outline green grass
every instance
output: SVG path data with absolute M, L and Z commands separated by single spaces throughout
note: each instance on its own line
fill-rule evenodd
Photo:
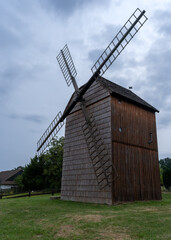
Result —
M 0 239 L 7 240 L 28 240 L 40 239 L 46 240 L 57 239 L 61 240 L 65 239 L 74 240 L 87 240 L 130 239 L 158 240 L 171 239 L 171 193 L 163 193 L 163 201 L 140 202 L 136 202 L 112 206 L 64 201 L 58 200 L 49 200 L 50 195 L 38 196 L 14 199 L 4 199 L 0 200 Z

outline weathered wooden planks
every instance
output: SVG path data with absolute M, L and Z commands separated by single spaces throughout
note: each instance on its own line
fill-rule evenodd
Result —
M 145 110 L 145 109 L 117 98 L 110 95 L 106 88 L 104 88 L 96 81 L 84 95 L 86 102 L 88 113 L 94 117 L 101 137 L 102 137 L 110 158 L 113 162 L 115 170 L 113 174 L 114 181 L 112 187 L 107 187 L 101 191 L 99 189 L 87 146 L 82 130 L 82 126 L 85 120 L 79 104 L 77 104 L 71 113 L 67 118 L 66 125 L 64 153 L 61 198 L 67 200 L 111 204 L 118 201 L 151 200 L 156 200 L 161 199 L 160 180 L 159 175 L 158 154 L 156 128 L 155 113 Z M 150 134 L 152 134 L 152 142 L 150 142 Z
M 86 101 L 86 106 L 88 106 L 101 100 L 104 98 L 109 97 L 110 95 L 108 91 L 101 86 L 98 82 L 99 81 L 95 81 L 87 91 L 84 95 L 83 97 Z M 81 109 L 80 107 L 80 103 L 77 103 L 73 110 L 70 112 L 72 113 Z
M 146 149 L 114 142 L 113 143 L 113 155 L 114 163 L 118 176 L 118 177 L 114 183 L 113 197 L 114 201 L 125 201 L 146 200 L 160 200 L 161 198 L 160 183 L 159 179 L 158 156 L 156 151 Z
M 120 104 L 117 98 L 112 97 L 111 99 L 112 107 L 112 141 L 114 141 L 142 147 L 155 150 L 157 151 L 157 140 L 156 131 L 155 114 L 142 108 L 136 106 L 127 102 L 123 101 Z M 149 144 L 150 137 L 150 133 L 152 133 L 152 143 Z M 121 128 L 121 132 L 119 132 L 119 128 Z
M 113 189 L 113 201 L 123 201 L 146 200 L 157 200 L 161 199 L 160 178 L 159 173 L 158 156 L 157 141 L 156 130 L 155 113 L 153 113 L 131 104 L 124 101 L 118 101 L 118 98 L 111 97 L 112 115 L 111 119 L 112 123 L 112 143 L 113 162 L 117 172 L 118 176 L 114 182 Z M 152 141 L 153 142 L 149 143 L 149 138 L 151 132 L 152 134 Z
M 86 202 L 103 203 L 112 204 L 112 192 L 110 186 L 100 191 L 97 181 L 87 147 L 83 133 L 82 126 L 85 120 L 82 112 L 80 108 L 79 104 L 77 104 L 70 115 L 67 117 L 65 135 L 64 156 L 63 163 L 62 186 L 61 198 L 65 200 L 80 201 Z M 109 94 L 100 84 L 96 83 L 86 92 L 85 96 L 87 108 L 89 115 L 93 114 L 95 120 L 99 130 L 101 137 L 102 137 L 107 149 L 109 157 L 111 158 L 111 116 L 111 110 Z

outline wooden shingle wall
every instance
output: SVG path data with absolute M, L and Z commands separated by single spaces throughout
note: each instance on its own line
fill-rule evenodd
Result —
M 66 200 L 79 201 L 86 202 L 103 203 L 112 204 L 112 191 L 110 187 L 100 190 L 94 172 L 92 164 L 87 147 L 82 130 L 82 126 L 84 122 L 84 117 L 80 108 L 79 104 L 77 104 L 70 115 L 67 117 L 66 124 L 65 134 L 64 153 L 63 163 L 62 184 L 61 199 Z M 86 93 L 84 96 L 89 114 L 92 114 L 95 119 L 97 127 L 100 132 L 100 135 L 103 139 L 110 158 L 112 157 L 111 138 L 111 107 L 110 96 L 107 90 L 101 87 L 101 85 L 97 82 L 95 82 Z

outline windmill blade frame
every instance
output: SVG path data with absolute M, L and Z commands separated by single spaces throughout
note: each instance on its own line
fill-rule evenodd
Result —
M 72 58 L 68 48 L 67 43 L 57 56 L 56 58 L 58 62 L 64 77 L 68 86 L 68 88 L 71 84 L 73 80 L 73 78 L 75 78 L 77 74 L 75 66 Z
M 120 54 L 130 41 L 144 24 L 148 19 L 145 15 L 145 10 L 141 11 L 138 7 L 125 24 L 111 42 L 96 62 L 92 68 L 93 75 L 79 92 L 77 90 L 77 95 L 66 111 L 62 114 L 63 115 L 59 114 L 55 117 L 59 120 L 58 121 L 54 120 L 52 122 L 38 142 L 38 146 L 37 151 L 39 152 L 43 152 L 49 143 L 52 139 L 59 131 L 63 125 L 63 122 L 78 102 L 82 101 L 83 96 L 88 89 L 98 77 L 99 75 L 103 75 Z M 77 74 L 72 58 L 66 44 L 63 49 L 57 57 L 60 66 L 68 86 L 73 82 L 74 87 L 78 90 L 78 87 L 75 80 L 75 77 Z M 65 58 L 70 63 L 66 64 Z M 41 147 L 44 149 L 40 151 Z M 124 34 L 124 29 L 126 31 Z
M 117 58 L 124 49 L 148 19 L 145 15 L 145 11 L 141 11 L 138 7 L 135 11 L 127 21 L 117 34 L 110 43 L 95 63 L 91 69 L 93 74 L 98 71 L 99 72 L 100 70 L 100 73 L 101 77 Z
M 37 151 L 38 157 L 41 153 L 45 152 L 44 151 L 48 146 L 52 140 L 57 134 L 63 126 L 64 124 L 64 122 L 59 122 L 60 119 L 62 115 L 61 110 L 56 116 L 44 133 L 37 143 Z

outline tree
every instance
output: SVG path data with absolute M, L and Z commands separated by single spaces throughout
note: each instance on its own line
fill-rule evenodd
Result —
M 21 190 L 23 190 L 24 186 L 23 182 L 23 178 L 22 174 L 20 175 L 18 175 L 14 180 L 15 184 L 17 184 L 18 188 Z M 24 171 L 24 168 L 23 169 Z
M 58 140 L 59 139 L 53 139 L 51 146 L 45 155 L 46 157 L 46 177 L 50 188 L 54 188 L 59 189 L 61 188 L 62 167 L 63 159 L 63 153 L 64 141 L 64 137 L 62 137 Z
M 23 178 L 22 181 L 25 189 L 30 190 L 40 190 L 47 187 L 47 185 L 45 179 L 43 175 L 45 166 L 45 159 L 43 155 L 42 155 L 39 157 L 36 156 L 30 160 L 32 161 L 27 165 L 25 166 L 22 177 Z
M 162 159 L 159 161 L 160 165 L 163 170 L 170 169 L 171 169 L 171 158 L 167 158 L 169 157 Z
M 45 153 L 40 155 L 39 157 L 35 156 L 28 165 L 25 166 L 22 177 L 22 182 L 24 186 L 25 189 L 30 190 L 40 190 L 48 188 L 53 188 L 60 189 L 61 185 L 62 167 L 63 155 L 64 137 L 61 137 L 59 140 L 54 138 L 49 148 Z
M 169 189 L 171 186 L 171 159 L 169 158 L 163 158 L 165 159 L 161 159 L 159 162 L 162 169 L 163 177 L 162 175 L 163 179 L 163 183 L 166 189 Z
M 171 186 L 171 168 L 169 169 L 164 170 L 163 175 L 163 183 L 165 187 L 165 188 L 169 190 L 169 189 Z
M 159 163 L 160 176 L 160 182 L 163 187 L 163 169 L 162 169 L 160 164 Z

